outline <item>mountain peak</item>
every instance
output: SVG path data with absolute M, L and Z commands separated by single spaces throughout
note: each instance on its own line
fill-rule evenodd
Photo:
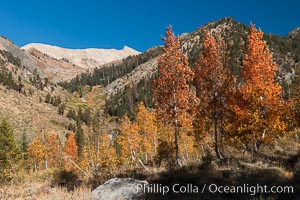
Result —
M 21 48 L 29 52 L 31 48 L 39 51 L 51 57 L 59 60 L 63 59 L 66 60 L 72 64 L 79 66 L 86 69 L 98 67 L 104 64 L 125 58 L 131 55 L 136 55 L 141 53 L 125 45 L 122 50 L 112 49 L 86 48 L 87 49 L 70 49 L 46 44 L 38 43 L 33 43 L 25 45 Z
M 123 50 L 133 50 L 133 49 L 125 45 L 124 44 Z

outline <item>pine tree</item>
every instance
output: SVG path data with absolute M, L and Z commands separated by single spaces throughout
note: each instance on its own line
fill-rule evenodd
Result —
M 71 123 L 70 122 L 67 128 L 69 130 L 75 132 L 76 130 L 76 126 Z
M 93 132 L 99 132 L 100 126 L 100 122 L 101 124 L 100 120 L 101 118 L 100 111 L 98 110 L 96 110 L 92 120 L 92 126 Z
M 59 105 L 58 110 L 58 114 L 60 115 L 64 115 L 64 112 L 66 108 L 66 105 L 63 103 Z
M 179 164 L 178 157 L 179 148 L 178 145 L 179 133 L 179 129 L 183 122 L 182 120 L 182 116 L 188 113 L 188 112 L 191 107 L 190 102 L 195 98 L 193 94 L 190 90 L 189 84 L 192 80 L 194 75 L 193 71 L 190 69 L 187 56 L 183 55 L 180 49 L 180 42 L 179 38 L 174 36 L 173 32 L 171 27 L 168 27 L 166 32 L 165 45 L 164 49 L 165 53 L 162 57 L 159 58 L 158 65 L 158 75 L 153 82 L 152 86 L 156 112 L 159 118 L 166 123 L 172 123 L 174 130 L 175 161 L 177 165 Z
M 45 98 L 45 103 L 51 103 L 51 97 L 50 93 L 48 93 Z
M 23 161 L 28 159 L 28 144 L 29 144 L 26 131 L 25 129 L 22 134 L 21 141 L 20 140 L 19 144 L 22 156 L 22 159 Z
M 76 120 L 76 113 L 74 109 L 72 107 L 68 112 L 66 116 L 67 117 L 70 119 Z
M 77 116 L 77 120 L 82 120 L 83 118 L 83 112 L 81 106 L 78 110 Z
M 44 86 L 47 87 L 49 82 L 49 80 L 46 76 L 44 79 Z
M 83 153 L 83 150 L 85 143 L 84 133 L 79 120 L 78 122 L 77 120 L 76 125 L 76 136 L 75 134 L 76 143 L 78 147 L 78 156 L 81 157 L 82 157 Z
M 90 125 L 91 121 L 91 113 L 89 108 L 86 108 L 83 113 L 82 116 L 82 120 L 86 125 Z
M 61 97 L 59 96 L 54 96 L 54 97 L 52 101 L 52 105 L 55 106 L 59 106 L 61 103 Z
M 20 151 L 16 142 L 13 134 L 13 130 L 6 120 L 2 120 L 0 123 L 0 181 L 10 179 L 14 173 L 14 165 L 18 160 Z
M 92 125 L 91 130 L 88 136 L 91 144 L 94 149 L 98 149 L 95 151 L 99 151 L 99 146 L 101 142 L 100 140 L 100 136 L 102 135 L 101 125 L 104 125 L 104 122 L 100 122 L 101 118 L 99 109 L 98 111 L 97 109 L 92 120 Z

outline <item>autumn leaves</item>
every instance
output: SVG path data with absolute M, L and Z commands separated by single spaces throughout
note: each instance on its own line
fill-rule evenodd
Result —
M 195 94 L 191 92 L 189 84 L 192 80 L 194 75 L 193 71 L 189 68 L 188 59 L 180 50 L 180 39 L 175 37 L 170 26 L 166 31 L 165 46 L 165 52 L 164 56 L 160 57 L 158 64 L 158 74 L 157 78 L 153 81 L 153 96 L 155 100 L 156 112 L 159 119 L 164 123 L 172 123 L 174 128 L 174 134 L 175 156 L 176 163 L 178 163 L 179 155 L 179 149 L 178 145 L 179 135 L 179 129 L 183 124 L 185 116 L 190 113 L 191 103 L 195 98 Z
M 197 122 L 200 129 L 196 130 L 195 134 L 208 135 L 210 131 L 213 132 L 214 138 L 214 147 L 217 158 L 224 159 L 224 152 L 223 143 L 225 135 L 225 126 L 228 121 L 227 118 L 230 111 L 230 107 L 234 93 L 236 80 L 229 70 L 229 61 L 226 54 L 226 47 L 220 36 L 221 35 L 216 35 L 216 40 L 211 34 L 207 32 L 205 38 L 203 51 L 199 56 L 198 60 L 195 64 L 196 67 L 195 72 L 195 84 L 197 91 L 197 96 L 199 100 L 199 104 L 196 107 L 196 124 Z M 209 128 L 204 129 L 203 126 L 208 126 Z
M 247 50 L 238 76 L 234 76 L 230 70 L 232 62 L 228 58 L 228 49 L 221 36 L 215 33 L 206 32 L 202 50 L 195 64 L 195 69 L 190 68 L 187 56 L 182 53 L 179 37 L 175 37 L 170 26 L 166 32 L 164 54 L 159 58 L 157 75 L 153 81 L 152 88 L 153 99 L 155 103 L 154 109 L 148 110 L 141 102 L 138 107 L 138 112 L 133 122 L 127 116 L 123 117 L 119 133 L 110 135 L 100 132 L 100 125 L 87 136 L 87 142 L 84 146 L 81 158 L 77 160 L 77 164 L 85 171 L 91 172 L 95 175 L 101 173 L 110 174 L 117 169 L 123 168 L 144 167 L 165 163 L 171 167 L 199 159 L 204 151 L 214 151 L 217 158 L 224 160 L 229 156 L 228 149 L 233 147 L 240 151 L 257 152 L 262 144 L 269 143 L 285 131 L 291 118 L 290 103 L 282 98 L 282 88 L 276 81 L 277 66 L 272 60 L 272 56 L 266 44 L 262 39 L 263 33 L 252 25 L 247 40 Z M 69 138 L 64 147 L 65 153 L 75 161 L 77 156 L 77 149 L 73 134 L 70 134 Z M 34 158 L 43 158 L 38 151 L 34 153 L 34 149 L 29 149 L 30 155 Z M 41 161 L 35 160 L 36 165 Z M 35 141 L 31 144 L 35 146 Z M 49 155 L 49 164 L 51 156 Z
M 276 65 L 272 60 L 272 55 L 267 47 L 266 42 L 262 40 L 263 32 L 255 29 L 254 25 L 251 25 L 251 32 L 248 37 L 248 51 L 243 60 L 243 67 L 241 71 L 241 76 L 243 83 L 238 87 L 235 105 L 233 105 L 236 116 L 235 129 L 236 135 L 238 135 L 244 146 L 252 151 L 257 152 L 261 144 L 272 141 L 272 140 L 286 129 L 290 113 L 290 102 L 284 100 L 282 94 L 282 87 L 275 81 L 277 70 L 278 70 Z
M 28 146 L 28 154 L 29 162 L 34 168 L 34 172 L 42 169 L 57 168 L 62 167 L 66 169 L 74 169 L 74 166 L 67 160 L 71 159 L 75 162 L 78 158 L 78 148 L 75 140 L 75 136 L 73 132 L 69 132 L 67 140 L 65 143 L 65 145 L 63 145 L 59 138 L 57 134 L 53 133 L 49 135 L 45 133 L 43 133 L 36 137 Z
M 200 140 L 209 137 L 213 139 L 213 145 L 216 156 L 220 159 L 226 159 L 226 145 L 254 152 L 258 151 L 261 144 L 269 142 L 286 129 L 289 103 L 285 102 L 281 94 L 281 86 L 275 81 L 277 68 L 276 64 L 272 60 L 272 56 L 268 49 L 266 42 L 262 40 L 263 32 L 251 25 L 251 30 L 248 38 L 247 53 L 244 57 L 243 64 L 240 69 L 240 81 L 237 81 L 230 71 L 230 61 L 227 57 L 227 48 L 220 35 L 206 32 L 203 49 L 193 71 L 189 66 L 187 57 L 181 52 L 179 38 L 175 37 L 170 27 L 166 30 L 165 47 L 165 54 L 159 59 L 158 70 L 158 75 L 153 82 L 153 96 L 155 103 L 155 110 L 158 120 L 164 125 L 171 126 L 173 130 L 171 149 L 175 153 L 174 162 L 179 164 L 180 150 L 186 146 L 196 147 Z M 187 127 L 190 132 L 187 136 L 193 144 L 182 142 L 182 136 L 188 132 L 181 127 Z
M 122 164 L 129 167 L 133 167 L 142 165 L 144 166 L 149 163 L 153 162 L 157 147 L 157 131 L 156 120 L 154 112 L 148 111 L 141 102 L 138 107 L 138 113 L 136 118 L 136 122 L 131 122 L 127 116 L 124 117 L 121 126 L 121 135 L 119 136 L 117 141 L 120 146 L 121 151 L 120 152 L 121 155 L 120 164 Z

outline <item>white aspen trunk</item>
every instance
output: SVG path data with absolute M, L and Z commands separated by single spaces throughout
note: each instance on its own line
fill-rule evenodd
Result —
M 37 172 L 37 164 L 35 162 L 34 167 L 35 172 Z
M 178 167 L 179 163 L 179 155 L 178 138 L 179 133 L 178 126 L 178 120 L 177 105 L 177 101 L 176 90 L 174 86 L 175 86 L 175 82 L 173 80 L 173 97 L 174 113 L 174 135 L 175 151 L 175 163 Z
M 70 158 L 68 158 L 71 163 L 82 172 L 85 176 L 89 177 L 89 175 L 82 169 Z

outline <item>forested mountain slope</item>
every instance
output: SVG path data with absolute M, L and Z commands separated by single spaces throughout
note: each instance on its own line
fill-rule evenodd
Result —
M 107 86 L 103 93 L 107 94 L 105 110 L 106 109 L 107 114 L 121 116 L 126 113 L 130 115 L 134 115 L 136 106 L 139 101 L 143 101 L 148 106 L 152 107 L 151 92 L 151 78 L 155 76 L 157 65 L 157 56 L 163 53 L 160 47 L 155 47 L 142 54 L 128 58 L 119 64 L 108 66 L 105 68 L 97 69 L 90 73 L 86 73 L 76 77 L 68 83 L 64 81 L 61 85 L 73 92 L 80 89 L 83 85 L 102 85 Z M 193 68 L 200 52 L 202 51 L 202 47 L 205 31 L 221 34 L 222 39 L 226 42 L 227 48 L 227 57 L 229 64 L 230 71 L 239 79 L 238 75 L 246 49 L 246 38 L 250 31 L 249 27 L 231 18 L 225 18 L 218 21 L 214 21 L 200 27 L 192 33 L 184 34 L 180 36 L 181 40 L 181 47 L 183 51 L 189 58 L 190 66 Z M 279 72 L 277 75 L 277 80 L 284 88 L 284 95 L 287 96 L 295 97 L 295 91 L 299 86 L 297 79 L 299 72 L 299 57 L 300 53 L 299 40 L 299 31 L 297 28 L 287 36 L 282 37 L 277 35 L 269 34 L 265 34 L 264 37 L 273 55 L 273 58 L 279 67 Z

